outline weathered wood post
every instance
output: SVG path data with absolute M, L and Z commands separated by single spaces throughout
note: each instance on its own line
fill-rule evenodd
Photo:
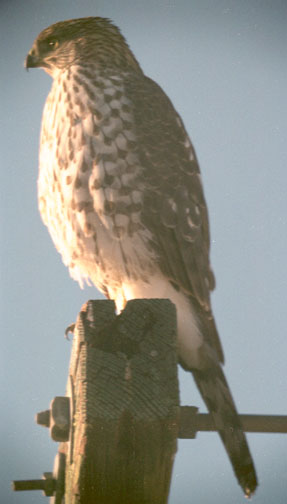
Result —
M 66 452 L 65 504 L 109 504 L 159 504 L 167 502 L 173 463 L 177 444 L 179 413 L 176 343 L 176 316 L 174 307 L 169 300 L 131 300 L 120 315 L 116 316 L 114 303 L 110 301 L 89 301 L 80 313 L 75 327 L 67 393 L 70 398 L 71 433 L 69 441 L 61 446 L 61 451 Z
M 124 311 L 116 317 L 114 301 L 88 301 L 81 310 L 75 328 L 66 397 L 56 397 L 51 401 L 50 409 L 37 415 L 37 422 L 50 428 L 51 439 L 60 443 L 54 466 L 53 472 L 44 472 L 42 479 L 13 481 L 13 490 L 42 490 L 50 499 L 51 504 L 139 504 L 167 504 L 172 469 L 177 445 L 177 438 L 194 439 L 198 431 L 216 431 L 211 414 L 199 413 L 196 406 L 179 406 L 177 371 L 176 322 L 175 306 L 168 300 L 152 299 L 129 300 Z M 240 415 L 244 430 L 248 432 L 273 432 L 287 433 L 287 416 L 257 415 Z

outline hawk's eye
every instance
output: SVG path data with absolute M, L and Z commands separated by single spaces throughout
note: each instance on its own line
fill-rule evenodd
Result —
M 46 46 L 48 50 L 53 50 L 57 48 L 59 44 L 59 43 L 57 39 L 51 38 L 52 39 L 48 39 L 44 42 L 46 42 Z

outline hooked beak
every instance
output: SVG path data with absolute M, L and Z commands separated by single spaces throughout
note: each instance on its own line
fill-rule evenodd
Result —
M 35 51 L 33 48 L 28 54 L 25 60 L 24 65 L 27 71 L 28 71 L 29 68 L 33 68 L 41 66 L 41 62 L 37 56 L 36 57 Z

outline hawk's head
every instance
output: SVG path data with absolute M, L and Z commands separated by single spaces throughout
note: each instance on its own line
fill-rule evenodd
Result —
M 64 69 L 74 64 L 96 63 L 105 67 L 115 67 L 125 70 L 131 69 L 142 72 L 137 62 L 120 31 L 109 19 L 98 17 L 88 17 L 59 22 L 48 27 L 39 34 L 26 58 L 25 63 L 26 68 L 39 67 L 43 67 L 48 73 L 52 75 L 59 70 Z

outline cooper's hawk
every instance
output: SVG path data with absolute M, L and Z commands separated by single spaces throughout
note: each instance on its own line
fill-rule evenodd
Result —
M 177 307 L 179 359 L 184 368 L 192 371 L 196 383 L 209 410 L 212 414 L 238 480 L 246 495 L 251 495 L 257 485 L 254 467 L 229 388 L 222 370 L 223 354 L 210 304 L 210 293 L 215 284 L 209 261 L 209 230 L 207 210 L 196 156 L 181 119 L 163 90 L 153 81 L 145 76 L 120 31 L 106 18 L 90 17 L 56 23 L 40 33 L 26 59 L 26 67 L 43 67 L 54 79 L 43 113 L 40 153 L 40 167 L 38 185 L 40 211 L 44 222 L 48 227 L 54 242 L 73 278 L 81 284 L 91 281 L 109 298 L 115 299 L 118 310 L 122 309 L 126 301 L 133 298 L 170 298 Z

